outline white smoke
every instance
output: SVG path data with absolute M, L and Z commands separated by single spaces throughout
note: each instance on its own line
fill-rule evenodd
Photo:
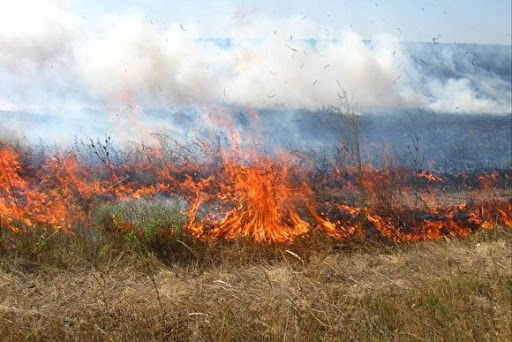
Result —
M 427 73 L 394 36 L 384 34 L 372 37 L 371 43 L 364 41 L 356 32 L 329 30 L 301 15 L 280 19 L 234 11 L 229 23 L 232 33 L 224 43 L 211 39 L 193 20 L 155 25 L 147 15 L 136 9 L 106 16 L 96 21 L 86 22 L 77 14 L 66 8 L 64 2 L 28 0 L 15 2 L 0 0 L 0 84 L 6 91 L 0 95 L 0 110 L 12 108 L 72 116 L 71 110 L 83 113 L 90 107 L 105 106 L 107 112 L 114 112 L 127 102 L 138 109 L 174 106 L 221 104 L 270 108 L 304 108 L 313 110 L 337 105 L 340 84 L 357 107 L 421 107 L 435 111 L 473 113 L 506 113 L 511 111 L 510 82 L 479 71 L 462 73 L 444 79 Z M 443 67 L 456 69 L 455 58 L 447 48 L 437 57 L 445 61 Z M 435 66 L 436 60 L 425 61 Z M 82 111 L 77 109 L 82 102 Z
M 66 10 L 61 1 L 55 0 L 42 1 L 34 0 L 14 1 L 0 0 L 0 67 L 9 69 L 15 72 L 35 72 L 45 64 L 52 63 L 56 64 L 69 54 L 73 44 L 78 38 L 80 30 L 78 16 Z
M 152 26 L 146 24 L 140 14 L 132 12 L 126 16 L 117 18 L 98 38 L 89 39 L 79 50 L 79 71 L 86 87 L 98 96 L 115 96 L 128 91 L 141 101 L 159 101 L 163 104 L 190 103 L 225 103 L 261 107 L 284 106 L 312 109 L 336 105 L 338 100 L 339 83 L 354 96 L 354 101 L 363 106 L 396 104 L 402 101 L 392 82 L 398 76 L 395 63 L 383 51 L 371 51 L 354 32 L 344 32 L 333 40 L 318 42 L 314 47 L 309 40 L 304 40 L 304 31 L 289 34 L 292 21 L 259 23 L 258 29 L 241 27 L 236 37 L 232 38 L 229 47 L 221 47 L 211 40 L 197 40 L 193 31 L 175 23 L 170 24 L 166 30 L 158 31 Z M 310 22 L 306 31 L 310 34 L 316 30 Z

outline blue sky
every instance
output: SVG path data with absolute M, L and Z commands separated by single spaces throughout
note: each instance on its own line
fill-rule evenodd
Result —
M 93 21 L 105 14 L 111 12 L 122 13 L 136 6 L 155 24 L 163 25 L 171 20 L 189 25 L 193 22 L 195 30 L 206 36 L 230 36 L 237 27 L 233 22 L 256 21 L 261 17 L 275 19 L 294 17 L 306 18 L 328 30 L 338 30 L 351 29 L 366 39 L 383 32 L 397 35 L 401 40 L 412 41 L 431 41 L 432 37 L 441 36 L 439 41 L 511 45 L 511 0 L 445 0 L 423 1 L 392 0 L 354 1 L 339 0 L 333 1 L 326 0 L 312 1 L 299 0 L 291 1 L 277 1 L 273 0 L 255 1 L 240 0 L 236 1 L 189 1 L 141 0 L 123 1 L 119 0 L 103 1 L 84 1 L 68 0 L 68 4 L 78 13 Z

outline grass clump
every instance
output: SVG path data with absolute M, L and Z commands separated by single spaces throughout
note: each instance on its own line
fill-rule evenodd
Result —
M 172 235 L 178 238 L 184 236 L 183 227 L 185 223 L 186 217 L 181 211 L 178 199 L 152 199 L 150 200 L 131 200 L 104 204 L 98 207 L 94 216 L 94 220 L 98 228 L 104 230 L 122 234 L 129 241 L 139 240 L 149 244 L 154 244 L 160 238 Z

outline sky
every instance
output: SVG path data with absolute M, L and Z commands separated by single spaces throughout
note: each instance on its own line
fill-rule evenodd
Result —
M 352 29 L 365 39 L 369 39 L 376 34 L 384 32 L 397 35 L 401 41 L 429 41 L 441 34 L 439 41 L 449 42 L 511 45 L 511 0 L 435 0 L 431 1 L 389 0 L 356 1 L 340 0 L 327 0 L 311 1 L 307 0 L 279 1 L 272 0 L 254 1 L 241 0 L 235 1 L 186 1 L 146 0 L 126 1 L 121 0 L 101 1 L 79 1 L 69 0 L 67 4 L 78 13 L 93 21 L 110 12 L 122 12 L 136 7 L 143 11 L 154 24 L 164 25 L 170 21 L 176 21 L 193 27 L 199 36 L 220 37 L 230 37 L 242 24 L 261 19 L 304 18 L 317 24 L 320 28 L 335 31 Z M 319 33 L 312 30 L 309 34 L 314 38 Z M 261 34 L 269 34 L 262 29 Z M 298 26 L 305 23 L 297 22 Z
M 339 89 L 346 91 L 353 104 L 360 108 L 385 107 L 412 107 L 451 113 L 509 113 L 511 109 L 510 53 L 511 35 L 511 2 L 507 0 L 467 1 L 455 0 L 411 1 L 399 0 L 365 1 L 268 1 L 154 1 L 0 0 L 0 132 L 26 130 L 26 114 L 52 116 L 59 125 L 53 132 L 57 136 L 72 125 L 94 118 L 100 122 L 131 124 L 134 120 L 141 121 L 148 109 L 165 108 L 171 115 L 175 107 L 247 106 L 257 108 L 302 108 L 313 110 L 339 105 Z M 209 38 L 230 38 L 223 45 Z M 402 42 L 425 42 L 419 45 L 405 46 Z M 471 45 L 456 47 L 450 43 L 467 43 Z

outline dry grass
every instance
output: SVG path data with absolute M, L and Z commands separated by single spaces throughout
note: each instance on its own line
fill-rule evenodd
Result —
M 465 240 L 447 239 L 442 241 L 400 245 L 371 241 L 340 242 L 316 235 L 289 246 L 257 246 L 242 242 L 210 244 L 184 240 L 176 245 L 176 258 L 161 259 L 130 244 L 114 240 L 82 243 L 80 238 L 57 235 L 46 238 L 45 247 L 21 249 L 21 242 L 10 240 L 17 248 L 4 249 L 0 262 L 0 334 L 2 341 L 169 341 L 471 341 L 511 341 L 512 301 L 511 228 L 501 228 L 491 231 L 479 231 Z

